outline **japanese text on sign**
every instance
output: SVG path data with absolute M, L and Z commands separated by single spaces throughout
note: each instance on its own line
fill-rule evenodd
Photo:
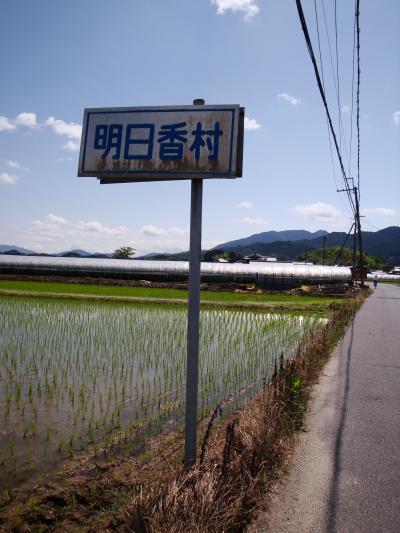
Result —
M 198 106 L 131 108 L 85 109 L 78 176 L 95 176 L 108 179 L 125 178 L 137 181 L 153 179 L 183 179 L 197 177 L 232 177 L 241 176 L 243 109 L 236 105 L 228 106 Z
M 121 159 L 121 151 L 123 148 L 123 160 L 148 160 L 153 158 L 155 131 L 155 124 L 127 124 L 126 128 L 121 124 L 100 124 L 96 126 L 93 148 L 102 151 L 101 159 L 105 159 L 113 151 L 112 159 L 117 160 Z M 180 123 L 162 125 L 158 132 L 159 154 L 159 160 L 183 160 L 184 145 L 188 140 L 188 130 L 184 129 L 187 125 L 185 121 Z M 201 122 L 197 122 L 196 129 L 191 132 L 191 142 L 189 150 L 194 153 L 194 158 L 199 161 L 202 148 L 208 150 L 208 157 L 209 161 L 218 160 L 219 137 L 223 135 L 219 122 L 215 122 L 214 128 L 210 130 L 204 129 Z M 146 147 L 145 152 L 135 150 L 137 146 Z M 135 136 L 138 131 L 144 132 L 144 138 Z

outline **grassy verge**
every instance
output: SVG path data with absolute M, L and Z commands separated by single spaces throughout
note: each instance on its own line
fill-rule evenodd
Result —
M 160 436 L 152 440 L 141 455 L 130 454 L 125 444 L 130 435 L 120 436 L 106 449 L 89 451 L 67 462 L 54 478 L 39 482 L 33 487 L 12 491 L 1 496 L 0 515 L 0 530 L 11 531 L 92 531 L 122 531 L 150 533 L 243 531 L 260 499 L 276 476 L 294 432 L 301 427 L 310 391 L 329 355 L 364 298 L 360 296 L 354 299 L 346 299 L 332 315 L 326 329 L 314 335 L 309 344 L 300 346 L 294 357 L 286 362 L 277 359 L 274 377 L 253 400 L 242 409 L 224 420 L 221 408 L 217 407 L 210 419 L 199 422 L 200 443 L 196 465 L 189 470 L 182 467 L 183 434 L 168 424 Z
M 95 285 L 23 281 L 0 280 L 0 296 L 14 296 L 37 297 L 103 301 L 149 303 L 165 304 L 164 303 L 187 305 L 187 291 L 178 289 Z M 228 307 L 272 308 L 280 310 L 301 310 L 310 308 L 322 311 L 333 307 L 340 302 L 342 298 L 326 296 L 302 296 L 287 294 L 262 294 L 234 292 L 201 291 L 201 301 L 203 305 L 222 305 Z
M 295 431 L 301 428 L 309 397 L 311 387 L 316 381 L 321 370 L 333 348 L 361 303 L 362 298 L 344 303 L 333 315 L 327 328 L 314 336 L 308 346 L 300 346 L 294 357 L 286 362 L 280 361 L 276 363 L 276 371 L 273 379 L 253 401 L 216 428 L 212 436 L 207 439 L 195 468 L 188 471 L 182 468 L 177 470 L 173 479 L 155 488 L 146 495 L 142 494 L 135 496 L 127 507 L 122 524 L 133 531 L 144 532 L 196 531 L 207 532 L 242 531 L 250 519 L 257 502 L 275 477 L 287 447 Z

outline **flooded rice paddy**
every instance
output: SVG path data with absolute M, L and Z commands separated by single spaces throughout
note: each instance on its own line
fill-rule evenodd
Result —
M 123 304 L 105 304 L 11 298 L 0 298 L 0 489 L 8 488 L 55 468 L 63 459 L 88 446 L 107 446 L 115 435 L 122 431 L 144 439 L 168 421 L 182 422 L 184 413 L 187 315 L 185 307 Z M 317 317 L 267 313 L 244 310 L 209 309 L 201 311 L 199 395 L 199 416 L 204 415 L 228 397 L 232 408 L 255 394 L 272 374 L 276 359 L 282 354 L 288 358 L 300 341 L 327 320 Z

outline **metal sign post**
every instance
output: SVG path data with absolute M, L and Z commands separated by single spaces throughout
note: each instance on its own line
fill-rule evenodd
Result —
M 242 176 L 244 109 L 238 105 L 204 106 L 204 99 L 193 100 L 193 106 L 174 106 L 85 109 L 78 172 L 78 176 L 96 176 L 102 184 L 186 179 L 191 179 L 190 259 L 189 280 L 187 351 L 187 365 L 184 462 L 189 466 L 196 461 L 199 347 L 201 238 L 203 178 L 233 178 Z
M 189 277 L 187 349 L 186 411 L 185 414 L 185 443 L 184 460 L 185 464 L 189 465 L 194 463 L 196 459 L 197 433 L 198 376 L 199 354 L 200 304 L 200 282 L 201 248 L 202 204 L 203 184 L 203 180 L 191 180 L 191 204 L 190 227 L 190 254 Z

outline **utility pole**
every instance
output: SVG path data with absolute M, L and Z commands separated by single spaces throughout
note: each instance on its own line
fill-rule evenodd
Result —
M 359 258 L 358 265 L 361 270 L 361 286 L 364 287 L 364 280 L 362 271 L 364 266 L 362 240 L 361 225 L 360 220 L 359 201 L 359 197 L 358 188 L 355 186 L 353 190 L 355 198 L 356 210 L 355 217 L 356 215 L 357 225 L 356 223 L 358 236 Z
M 359 268 L 360 275 L 361 287 L 364 287 L 364 279 L 363 274 L 364 262 L 362 240 L 361 224 L 360 220 L 359 197 L 359 191 L 357 186 L 353 186 L 353 187 L 345 189 L 338 190 L 337 192 L 353 192 L 355 199 L 354 226 L 353 260 L 353 266 L 356 267 L 356 235 L 357 235 L 359 254 L 357 265 Z
M 327 236 L 325 235 L 323 235 L 323 251 L 322 264 L 325 265 L 325 258 L 326 246 L 326 242 Z

